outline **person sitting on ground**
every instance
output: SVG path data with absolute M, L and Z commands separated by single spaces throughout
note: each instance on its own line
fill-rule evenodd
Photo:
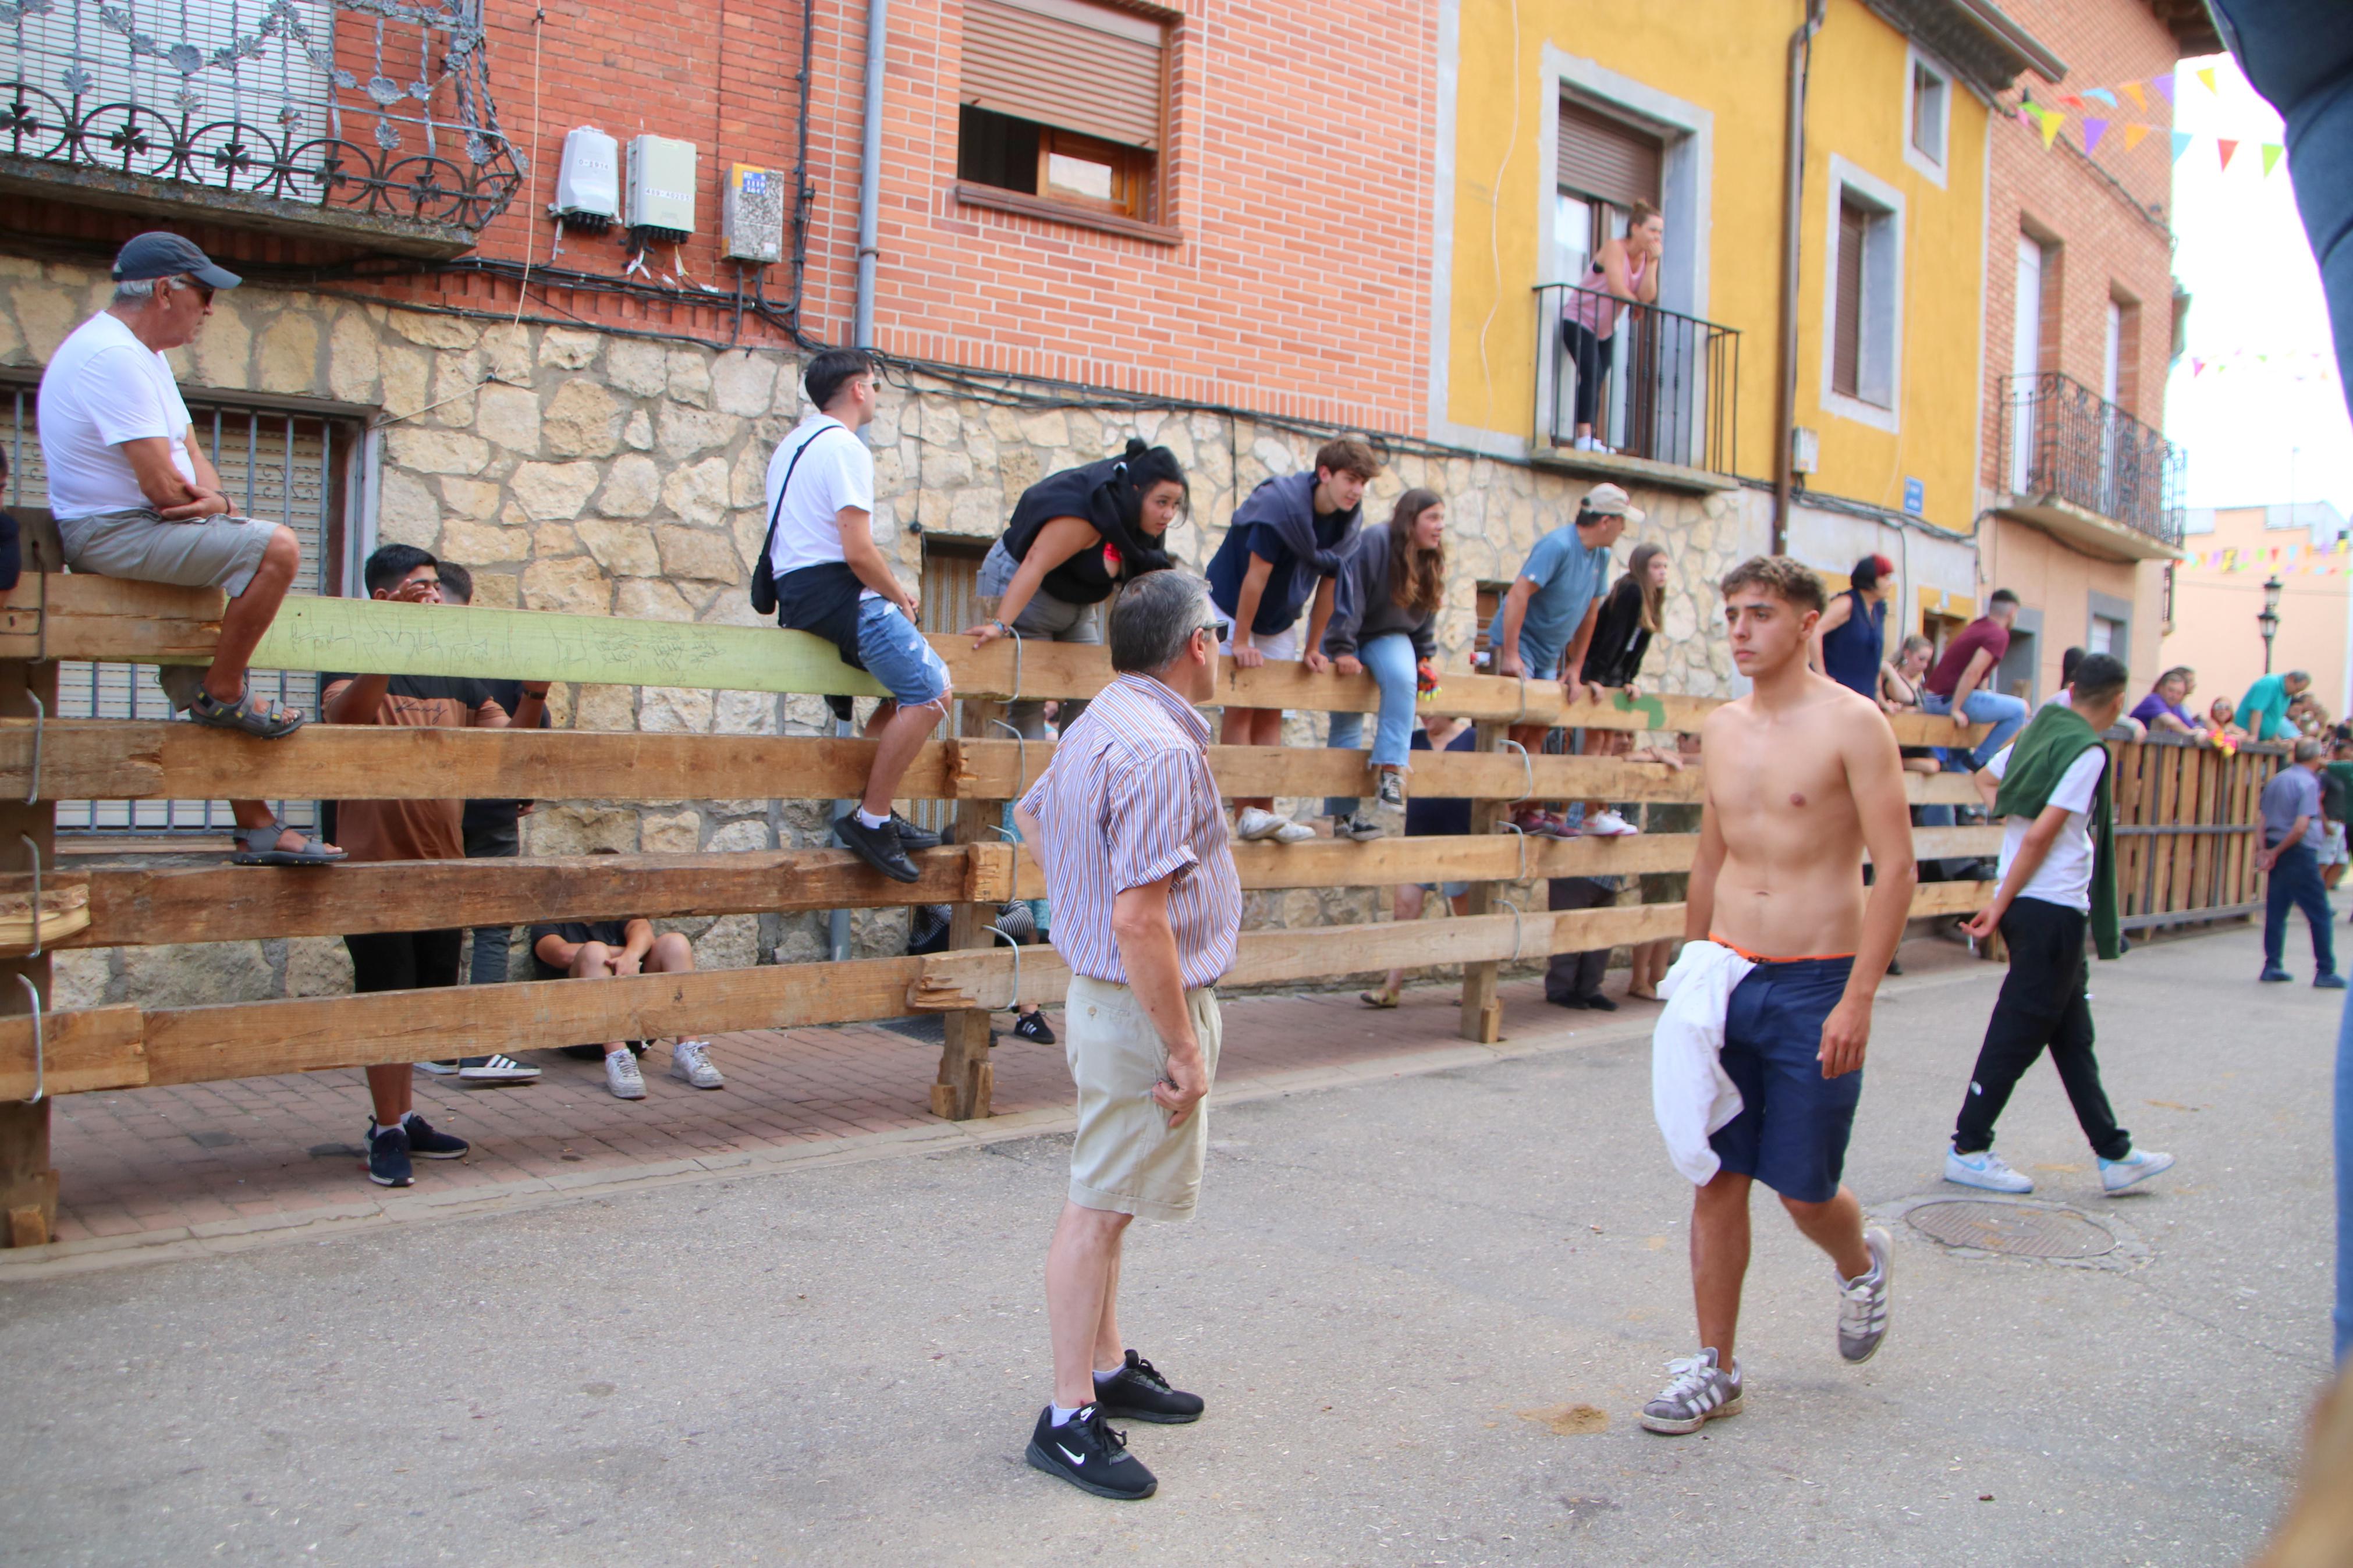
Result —
M 1469 798 L 1416 795 L 1406 801 L 1404 826 L 1407 838 L 1469 836 L 1472 805 Z M 1424 916 L 1427 892 L 1439 891 L 1457 916 L 1468 913 L 1469 881 L 1449 880 L 1442 883 L 1403 883 L 1394 888 L 1392 919 L 1398 923 L 1415 923 Z M 1467 718 L 1431 715 L 1411 737 L 1410 749 L 1419 752 L 1470 752 L 1475 749 L 1476 731 Z M 1407 971 L 1401 966 L 1390 968 L 1381 986 L 1358 994 L 1363 1005 L 1383 1010 L 1396 1007 Z
M 112 302 L 66 337 L 43 374 L 38 391 L 39 435 L 50 503 L 67 566 L 78 573 L 224 590 L 229 597 L 209 667 L 164 665 L 157 676 L 173 706 L 198 723 L 269 740 L 287 737 L 309 716 L 253 694 L 248 679 L 250 656 L 273 620 L 301 564 L 297 535 L 280 523 L 234 516 L 219 475 L 203 449 L 164 353 L 192 343 L 210 314 L 216 290 L 238 287 L 241 278 L 216 266 L 194 243 L 169 232 L 150 232 L 125 242 L 112 265 Z M 343 850 L 280 824 L 263 801 L 231 801 L 237 828 L 235 865 L 327 865 L 346 859 Z
M 628 976 L 642 973 L 691 973 L 696 969 L 691 942 L 681 932 L 656 933 L 650 921 L 643 918 L 537 922 L 529 931 L 535 977 L 543 981 Z M 724 1079 L 709 1058 L 709 1040 L 680 1037 L 671 1047 L 670 1076 L 700 1089 L 723 1089 Z M 601 1051 L 607 1086 L 617 1099 L 638 1100 L 646 1097 L 645 1082 L 629 1041 L 606 1041 Z M 566 1047 L 569 1053 L 596 1047 Z
M 1894 563 L 1876 553 L 1859 560 L 1850 574 L 1850 590 L 1831 599 L 1817 628 L 1810 656 L 1814 668 L 1868 699 L 1877 700 L 1877 685 L 1884 661 L 1884 632 L 1888 600 L 1895 586 Z
M 1996 589 L 1988 600 L 1988 613 L 1955 634 L 1923 684 L 1921 705 L 1926 713 L 1951 715 L 1957 728 L 1964 730 L 1979 723 L 1991 723 L 1992 731 L 1967 754 L 1967 764 L 1974 771 L 2010 741 L 2028 720 L 2028 706 L 2022 699 L 1997 691 L 1989 685 L 2010 646 L 2010 631 L 2021 605 L 2017 595 L 2009 589 Z M 1947 761 L 1958 765 L 1963 759 L 1957 754 Z
M 1445 576 L 1445 504 L 1434 491 L 1418 487 L 1401 494 L 1385 528 L 1363 531 L 1350 550 L 1340 576 L 1335 610 L 1321 647 L 1341 675 L 1373 674 L 1380 702 L 1370 757 L 1380 806 L 1401 811 L 1405 804 L 1403 785 L 1419 694 L 1425 685 L 1434 688 L 1435 622 L 1443 603 Z M 1376 818 L 1360 811 L 1361 797 L 1332 797 L 1323 803 L 1337 837 L 1363 842 L 1384 832 Z M 1327 747 L 1353 751 L 1362 743 L 1366 718 L 1360 710 L 1331 714 Z
M 2264 983 L 2286 983 L 2293 978 L 2282 963 L 2289 908 L 2302 910 L 2310 927 L 2316 989 L 2344 990 L 2348 984 L 2336 971 L 2331 924 L 2333 916 L 2317 866 L 2325 843 L 2318 773 L 2327 750 L 2322 742 L 2306 738 L 2294 742 L 2292 765 L 2282 767 L 2264 785 L 2258 803 L 2264 846 L 2256 858 L 2256 869 L 2268 877 L 2263 936 L 2263 967 L 2259 977 Z
M 524 683 L 512 719 L 480 680 L 470 678 L 322 674 L 322 718 L 329 723 L 413 728 L 506 728 L 512 722 L 535 727 L 549 688 L 545 682 Z M 457 799 L 345 800 L 335 803 L 337 831 L 353 860 L 364 862 L 459 860 L 463 858 L 462 803 Z M 466 1141 L 437 1131 L 413 1112 L 413 1072 L 406 1063 L 365 1068 L 374 1110 L 365 1142 L 368 1177 L 378 1185 L 405 1188 L 413 1183 L 413 1158 L 458 1159 L 470 1150 Z M 463 932 L 454 928 L 420 931 L 345 934 L 357 994 L 457 985 Z M 373 599 L 423 606 L 439 604 L 439 567 L 432 554 L 413 546 L 389 543 L 371 553 L 363 568 L 363 582 Z
M 1100 647 L 1104 641 L 1102 607 L 1123 584 L 1173 565 L 1166 537 L 1187 507 L 1189 494 L 1185 469 L 1170 450 L 1131 437 L 1121 455 L 1049 475 L 1021 493 L 1004 533 L 993 543 L 979 569 L 976 590 L 990 620 L 966 630 L 976 650 L 1006 637 Z M 1025 700 L 1007 704 L 1005 721 L 1028 740 L 1046 738 L 1042 700 Z M 1083 712 L 1083 702 L 1064 701 L 1058 721 L 1065 731 Z
M 2133 709 L 2130 715 L 2151 731 L 2193 736 L 2203 732 L 2203 727 L 2184 706 L 2194 686 L 2194 671 L 2188 667 L 2174 667 L 2161 674 L 2149 691 Z
M 2295 732 L 2287 715 L 2293 700 L 2310 688 L 2309 673 L 2297 669 L 2261 676 L 2250 687 L 2236 706 L 2233 721 L 2252 741 L 2265 742 L 2291 736 Z
M 1622 688 L 1630 699 L 1640 698 L 1639 676 L 1651 637 L 1662 629 L 1665 591 L 1670 574 L 1669 561 L 1662 546 L 1647 542 L 1632 550 L 1627 572 L 1605 596 L 1596 616 L 1593 637 L 1585 659 L 1586 678 L 1594 688 Z M 1630 836 L 1638 831 L 1627 818 L 1599 799 L 1586 801 L 1578 829 L 1583 837 Z M 1636 753 L 1629 744 L 1620 751 L 1614 742 L 1586 754 L 1633 755 L 1640 760 L 1668 761 L 1667 755 L 1651 747 Z
M 857 432 L 871 422 L 880 396 L 875 362 L 860 349 L 827 349 L 811 357 L 804 378 L 812 409 L 771 455 L 765 483 L 770 521 L 766 546 L 782 626 L 819 635 L 836 646 L 844 663 L 871 673 L 890 693 L 869 719 L 865 735 L 879 742 L 859 804 L 833 822 L 836 840 L 881 873 L 902 883 L 921 876 L 906 852 L 937 844 L 895 811 L 892 802 L 901 779 L 948 709 L 950 688 L 947 668 L 917 627 L 918 597 L 892 571 L 872 533 L 873 458 Z
M 1641 523 L 1645 513 L 1632 506 L 1626 491 L 1614 484 L 1599 484 L 1584 494 L 1573 524 L 1552 531 L 1536 542 L 1499 606 L 1488 630 L 1498 676 L 1524 680 L 1560 679 L 1566 701 L 1599 700 L 1600 688 L 1588 684 L 1583 670 L 1610 563 L 1609 550 L 1628 527 Z M 1556 837 L 1568 836 L 1564 818 L 1532 804 L 1517 814 L 1514 822 L 1522 831 Z M 1529 723 L 1512 726 L 1509 739 L 1531 752 L 1543 745 L 1546 724 Z
M 1235 510 L 1227 532 L 1206 570 L 1213 602 L 1235 627 L 1227 652 L 1237 669 L 1259 668 L 1268 660 L 1299 660 L 1313 673 L 1331 668 L 1324 647 L 1344 560 L 1357 539 L 1365 489 L 1382 470 L 1371 446 L 1357 437 L 1344 437 L 1324 444 L 1310 472 L 1274 477 L 1261 483 Z M 1274 814 L 1271 796 L 1235 799 L 1237 837 L 1293 843 L 1314 837 L 1312 826 Z M 1282 710 L 1227 707 L 1221 744 L 1280 746 L 1285 714 Z M 1298 636 L 1298 620 L 1311 600 L 1304 642 Z

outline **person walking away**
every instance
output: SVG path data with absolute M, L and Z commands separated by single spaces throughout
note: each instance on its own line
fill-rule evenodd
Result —
M 1620 487 L 1607 483 L 1591 488 L 1582 498 L 1573 523 L 1546 533 L 1535 544 L 1499 605 L 1488 631 L 1497 675 L 1510 679 L 1560 679 L 1566 702 L 1599 700 L 1600 688 L 1587 683 L 1583 670 L 1610 563 L 1609 551 L 1628 527 L 1641 523 L 1644 516 Z M 1514 824 L 1523 831 L 1559 838 L 1572 836 L 1563 818 L 1532 804 L 1514 816 Z M 1514 724 L 1508 738 L 1531 753 L 1542 746 L 1547 724 Z
M 1468 798 L 1416 795 L 1407 800 L 1404 817 L 1405 836 L 1413 838 L 1467 836 L 1471 833 L 1472 803 Z M 1416 923 L 1424 916 L 1427 893 L 1439 892 L 1458 917 L 1468 912 L 1469 880 L 1448 880 L 1441 883 L 1404 883 L 1393 889 L 1392 920 L 1398 923 Z M 1468 718 L 1431 715 L 1411 738 L 1410 751 L 1464 753 L 1475 751 L 1476 729 Z M 1406 973 L 1404 966 L 1393 966 L 1379 987 L 1358 994 L 1366 1006 L 1385 1010 L 1397 1007 Z
M 1208 1103 L 1222 1036 L 1214 984 L 1233 961 L 1243 905 L 1218 787 L 1208 763 L 1208 724 L 1194 709 L 1214 694 L 1221 625 L 1200 579 L 1167 571 L 1130 584 L 1110 615 L 1109 648 L 1114 677 L 1061 738 L 1050 765 L 1018 803 L 1018 826 L 1040 859 L 1055 916 L 1050 941 L 1071 969 L 1063 1039 L 1079 1100 L 1069 1189 L 1046 1263 L 1046 1293 L 1054 1379 L 1051 1402 L 1039 1414 L 1026 1454 L 1029 1463 L 1100 1497 L 1140 1500 L 1156 1490 L 1156 1480 L 1109 1420 L 1184 1423 L 1200 1418 L 1206 1402 L 1178 1390 L 1123 1341 L 1116 1320 L 1123 1237 L 1133 1217 L 1183 1221 L 1195 1213 L 1208 1139 Z
M 1943 655 L 1926 679 L 1920 700 L 1923 712 L 1953 716 L 1957 727 L 1964 730 L 1978 722 L 1994 726 L 1984 740 L 1967 752 L 1967 765 L 1974 772 L 2011 740 L 2027 721 L 2028 710 L 2024 700 L 1995 691 L 1988 685 L 2008 648 L 2019 605 L 2018 595 L 2007 589 L 1996 589 L 1988 601 L 1988 614 L 1969 623 L 1950 639 Z
M 2268 876 L 2263 938 L 2264 963 L 2259 978 L 2264 983 L 2286 983 L 2294 978 L 2282 963 L 2290 906 L 2301 910 L 2310 928 L 2316 974 L 2313 984 L 2316 989 L 2344 990 L 2347 982 L 2337 973 L 2334 959 L 2331 909 L 2319 870 L 2319 858 L 2325 846 L 2318 773 L 2327 747 L 2319 741 L 2306 739 L 2295 742 L 2292 765 L 2282 767 L 2263 787 L 2258 805 L 2265 847 L 2256 857 L 2256 868 Z
M 238 287 L 241 277 L 216 266 L 194 243 L 169 232 L 150 232 L 126 241 L 114 259 L 112 302 L 66 337 L 43 374 L 38 389 L 39 437 L 51 507 L 67 566 L 78 573 L 224 590 L 228 596 L 210 667 L 163 666 L 157 678 L 174 708 L 200 724 L 265 739 L 282 739 L 307 722 L 307 715 L 253 694 L 248 663 L 301 569 L 299 539 L 283 524 L 234 516 L 217 471 L 204 451 L 164 353 L 193 342 L 209 317 L 216 291 Z M 341 848 L 279 823 L 265 802 L 230 801 L 236 827 L 235 865 L 327 866 L 347 858 Z
M 2308 673 L 2299 669 L 2259 676 L 2236 706 L 2232 720 L 2252 740 L 2262 742 L 2293 737 L 2296 731 L 2289 718 L 2289 709 L 2311 686 Z
M 1370 445 L 1358 437 L 1343 437 L 1321 447 L 1311 472 L 1270 478 L 1240 505 L 1207 570 L 1213 602 L 1234 626 L 1228 652 L 1238 669 L 1261 668 L 1268 659 L 1298 659 L 1313 673 L 1331 668 L 1323 646 L 1334 611 L 1341 566 L 1358 536 L 1364 489 L 1382 470 Z M 1275 815 L 1271 796 L 1235 800 L 1237 837 L 1292 843 L 1314 838 L 1313 827 Z M 1221 744 L 1280 746 L 1284 711 L 1229 706 L 1224 712 Z M 1296 630 L 1303 609 L 1307 608 L 1307 635 L 1303 644 Z
M 938 843 L 895 811 L 892 799 L 904 773 L 947 710 L 951 689 L 946 667 L 918 629 L 919 597 L 892 571 L 873 537 L 873 456 L 857 433 L 871 422 L 880 396 L 872 357 L 858 349 L 827 349 L 811 357 L 804 379 L 812 411 L 778 445 L 768 464 L 765 492 L 771 516 L 765 551 L 775 583 L 779 625 L 817 635 L 834 644 L 844 663 L 871 674 L 889 692 L 868 721 L 865 735 L 879 742 L 859 804 L 834 821 L 835 839 L 882 874 L 903 883 L 920 877 L 907 852 Z
M 1700 1164 L 1715 1168 L 1695 1187 L 1691 1248 L 1700 1349 L 1670 1365 L 1670 1383 L 1641 1413 L 1651 1431 L 1683 1435 L 1743 1407 L 1736 1331 L 1749 1247 L 1748 1192 L 1756 1180 L 1773 1187 L 1802 1233 L 1831 1257 L 1838 1292 L 1837 1348 L 1849 1363 L 1870 1359 L 1887 1331 L 1892 1258 L 1887 1232 L 1865 1224 L 1858 1198 L 1840 1179 L 1860 1093 L 1875 989 L 1902 934 L 1915 883 L 1902 770 L 1892 731 L 1873 704 L 1810 669 L 1806 651 L 1824 603 L 1819 580 L 1796 560 L 1757 556 L 1722 580 L 1732 659 L 1752 690 L 1710 711 L 1703 725 L 1704 796 L 1701 838 L 1693 861 L 1682 967 L 1731 960 L 1748 966 L 1725 997 L 1718 1066 L 1738 1094 L 1739 1110 L 1708 1137 Z M 1866 848 L 1877 874 L 1867 889 L 1860 874 Z
M 548 689 L 544 682 L 526 683 L 512 720 L 480 681 L 468 678 L 362 675 L 323 675 L 322 718 L 330 723 L 420 728 L 506 728 L 513 721 L 534 728 Z M 338 832 L 353 861 L 453 861 L 463 858 L 462 803 L 457 799 L 346 800 L 336 803 Z M 376 1184 L 402 1188 L 413 1184 L 413 1159 L 459 1159 L 470 1152 L 466 1141 L 434 1130 L 413 1111 L 413 1069 L 404 1062 L 365 1068 L 374 1111 L 365 1140 L 367 1174 Z M 357 994 L 455 986 L 458 982 L 463 932 L 454 928 L 417 931 L 345 934 Z M 427 552 L 393 543 L 378 548 L 364 563 L 362 579 L 373 599 L 415 605 L 439 603 L 438 564 Z
M 1576 371 L 1572 402 L 1574 449 L 1606 452 L 1611 449 L 1593 434 L 1599 395 L 1619 318 L 1627 305 L 1654 304 L 1658 287 L 1658 267 L 1663 246 L 1663 218 L 1649 201 L 1636 199 L 1629 212 L 1627 236 L 1604 240 L 1577 287 L 1562 291 L 1562 344 Z
M 1997 887 L 1990 901 L 1963 927 L 1981 942 L 2000 932 L 2008 949 L 2009 964 L 1946 1155 L 1944 1180 L 1961 1185 L 2019 1194 L 2033 1190 L 2033 1183 L 1993 1153 L 1994 1127 L 2021 1077 L 2047 1047 L 2097 1162 L 2105 1192 L 2119 1193 L 2172 1166 L 2174 1156 L 2134 1148 L 2129 1132 L 2116 1124 L 2095 1058 L 2084 942 L 2087 927 L 2102 960 L 2120 954 L 2109 757 L 2101 739 L 2122 710 L 2128 683 L 2125 665 L 2108 654 L 2086 654 L 2074 671 L 2068 705 L 2048 705 L 1973 781 L 2005 829 Z
M 1875 553 L 1860 560 L 1850 574 L 1850 589 L 1831 599 L 1815 633 L 1811 653 L 1814 668 L 1874 702 L 1884 658 L 1884 630 L 1888 599 L 1894 589 L 1894 563 Z
M 976 650 L 1008 637 L 1094 646 L 1103 644 L 1102 607 L 1121 585 L 1173 565 L 1166 537 L 1188 504 L 1185 470 L 1169 449 L 1130 437 L 1122 455 L 1049 475 L 1022 492 L 1007 528 L 982 561 L 976 589 L 990 619 L 966 630 Z M 1043 701 L 1026 700 L 1008 704 L 1005 720 L 1028 740 L 1047 738 Z M 1065 731 L 1083 710 L 1082 702 L 1062 702 L 1058 721 Z
M 1335 609 L 1320 650 L 1345 677 L 1371 672 L 1377 689 L 1379 703 L 1370 758 L 1379 806 L 1401 811 L 1405 805 L 1404 783 L 1419 692 L 1435 689 L 1435 622 L 1443 603 L 1445 577 L 1445 504 L 1434 491 L 1418 487 L 1401 493 L 1384 529 L 1361 533 L 1347 553 L 1338 582 Z M 1323 803 L 1335 836 L 1363 842 L 1381 836 L 1382 826 L 1360 808 L 1361 797 L 1332 797 Z M 1326 746 L 1353 751 L 1364 742 L 1365 716 L 1361 711 L 1333 712 Z

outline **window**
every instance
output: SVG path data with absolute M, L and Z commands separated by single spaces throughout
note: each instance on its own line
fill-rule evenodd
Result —
M 1896 431 L 1902 327 L 1904 200 L 1902 193 L 1833 155 L 1824 288 L 1823 402 L 1828 413 Z
M 2085 645 L 2087 653 L 2116 655 L 2127 645 L 2124 624 L 2110 617 L 2095 615 L 2091 617 Z
M 1556 184 L 1558 188 L 1624 209 L 1639 199 L 1660 206 L 1662 147 L 1660 138 L 1590 109 L 1576 99 L 1564 97 L 1559 106 L 1556 153 Z
M 1832 387 L 1837 392 L 1848 397 L 1860 397 L 1864 258 L 1871 214 L 1850 197 L 1841 197 L 1839 222 L 1839 244 L 1835 279 Z
M 1479 581 L 1475 585 L 1476 619 L 1472 660 L 1473 668 L 1493 672 L 1492 644 L 1489 634 L 1496 614 L 1511 586 L 1509 582 Z
M 1083 0 L 965 0 L 957 174 L 965 186 L 1013 193 L 1053 207 L 1147 223 L 1157 222 L 1157 159 L 1165 142 L 1166 26 L 1150 16 Z
M 1915 52 L 1910 57 L 1910 76 L 1906 110 L 1906 162 L 1942 186 L 1947 161 L 1950 89 L 1948 74 Z

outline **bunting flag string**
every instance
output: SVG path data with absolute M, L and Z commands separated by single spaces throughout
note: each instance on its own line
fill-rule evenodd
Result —
M 2223 355 L 2192 355 L 2188 358 L 2193 380 L 2207 374 L 2242 373 L 2256 369 L 2298 381 L 2335 381 L 2338 374 L 2334 354 L 2325 351 L 2256 352 L 2239 347 Z
M 2121 131 L 2125 149 L 2129 152 L 2159 128 L 2140 121 L 2119 122 L 2107 116 L 2082 115 L 2080 132 L 2084 152 L 2093 155 L 2112 131 Z M 2249 143 L 2249 139 L 2174 130 L 2169 132 L 2172 162 L 2178 163 L 2199 142 L 2211 142 L 2215 147 L 2221 170 L 2227 172 L 2239 148 Z M 2052 146 L 2069 117 L 2066 110 L 2025 100 L 2015 111 L 2021 122 L 2034 125 L 2046 150 Z M 2285 147 L 2280 142 L 2262 142 L 2254 143 L 2259 149 L 2262 178 L 2271 176 L 2284 159 Z M 2080 104 L 2091 94 L 2066 95 Z

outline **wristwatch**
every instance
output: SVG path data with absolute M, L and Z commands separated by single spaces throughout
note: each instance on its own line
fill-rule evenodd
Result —
M 990 624 L 996 630 L 999 636 L 1011 636 L 1011 627 L 1000 619 L 992 618 Z

